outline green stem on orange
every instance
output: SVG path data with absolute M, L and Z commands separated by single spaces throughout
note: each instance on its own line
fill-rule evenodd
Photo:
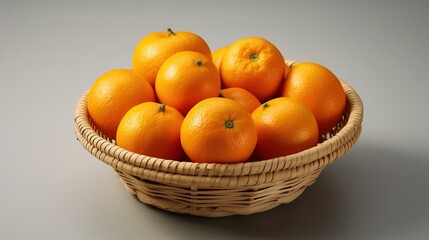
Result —
M 269 102 L 265 102 L 262 106 L 263 111 L 264 110 L 270 106 L 268 103 Z
M 234 124 L 232 120 L 229 120 L 225 121 L 225 126 L 228 128 L 233 128 L 234 126 Z
M 170 28 L 167 29 L 168 35 L 168 36 L 175 35 L 177 34 Z
M 158 109 L 160 112 L 164 112 L 165 110 L 165 104 L 160 104 L 158 105 Z
M 203 64 L 204 63 L 200 60 L 196 60 L 195 63 L 196 65 L 201 67 Z
M 258 61 L 259 57 L 257 54 L 253 54 L 251 57 L 251 60 L 254 62 Z
M 219 94 L 219 98 L 220 97 L 224 98 L 225 96 L 223 94 L 222 90 L 220 90 Z

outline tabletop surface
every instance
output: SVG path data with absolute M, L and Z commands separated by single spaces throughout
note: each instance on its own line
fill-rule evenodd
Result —
M 1 156 L 0 179 L 0 239 L 426 239 L 429 234 L 429 153 L 428 149 L 429 119 L 428 103 L 429 1 L 287 1 L 160 1 L 17 1 L 0 1 L 0 126 Z M 259 214 L 211 219 L 170 213 L 143 204 L 125 190 L 112 169 L 85 151 L 76 139 L 74 131 L 74 110 L 76 102 L 98 76 L 111 69 L 130 68 L 132 52 L 139 39 L 152 32 L 169 28 L 194 32 L 203 37 L 212 50 L 228 45 L 241 38 L 253 36 L 264 37 L 276 45 L 287 59 L 317 62 L 329 68 L 340 78 L 348 82 L 361 96 L 365 109 L 363 130 L 358 142 L 348 153 L 327 167 L 312 186 L 293 202 Z

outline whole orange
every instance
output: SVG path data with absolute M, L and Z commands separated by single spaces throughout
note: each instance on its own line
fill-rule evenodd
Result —
M 185 117 L 181 129 L 181 143 L 187 155 L 193 162 L 206 163 L 235 163 L 244 162 L 251 156 L 257 141 L 257 134 L 255 125 L 250 114 L 238 103 L 230 99 L 217 97 L 203 100 L 194 106 Z
M 283 81 L 284 83 L 284 80 L 289 72 L 291 68 L 290 67 L 286 62 L 285 65 L 285 72 Z M 273 98 L 281 97 L 282 88 L 280 86 L 276 93 L 274 97 Z
M 136 46 L 132 59 L 132 69 L 138 75 L 148 80 L 150 84 L 154 87 L 157 73 L 164 61 L 172 55 L 181 51 L 194 51 L 202 53 L 211 59 L 211 52 L 209 47 L 205 40 L 195 33 L 182 31 L 174 32 L 169 28 L 166 32 L 154 32 L 144 37 Z
M 185 116 L 188 111 L 197 103 L 202 100 L 208 98 L 218 96 L 221 88 L 219 74 L 214 64 L 211 59 L 200 53 L 191 51 L 183 51 L 173 55 L 164 62 L 157 75 L 155 86 L 155 90 L 158 97 L 159 101 L 175 108 L 181 112 Z
M 286 76 L 287 76 L 291 69 L 291 67 L 289 65 L 285 64 L 285 69 L 284 78 L 286 78 Z
M 220 71 L 222 82 L 224 88 L 235 87 L 240 87 L 246 89 L 258 98 L 262 102 L 272 98 L 278 91 L 284 78 L 285 68 L 285 61 L 280 51 L 272 43 L 265 39 L 256 37 L 251 37 L 238 40 L 228 47 L 223 56 L 220 66 Z
M 320 64 L 308 62 L 303 62 L 293 66 L 287 75 L 283 84 L 281 92 L 282 96 L 294 98 L 305 104 L 314 114 L 318 123 L 320 134 L 323 134 L 331 130 L 340 120 L 345 109 L 346 103 L 346 96 L 341 84 L 337 77 L 328 69 Z
M 316 120 L 311 111 L 303 104 L 293 99 L 284 97 L 280 97 L 271 100 L 263 104 L 255 110 L 252 114 L 258 133 L 258 141 L 255 150 L 255 154 L 258 159 L 268 159 L 293 154 L 314 146 L 318 143 L 318 128 Z
M 117 128 L 122 118 L 130 108 L 138 104 L 148 101 L 155 101 L 155 95 L 154 91 L 150 85 L 145 79 L 141 79 L 130 70 L 126 69 L 119 69 L 109 71 L 100 76 L 93 84 L 88 93 L 88 111 L 91 118 L 97 128 L 105 135 L 109 138 L 114 139 L 116 135 Z
M 180 130 L 184 117 L 179 111 L 167 105 L 153 102 L 146 102 L 133 107 L 129 110 L 122 119 L 118 127 L 116 141 L 118 146 L 136 153 L 159 158 L 176 160 L 180 160 L 184 154 L 180 141 Z
M 261 104 L 257 98 L 252 94 L 248 91 L 242 88 L 234 87 L 230 88 L 222 89 L 219 95 L 222 97 L 228 98 L 233 100 L 239 103 L 251 114 L 255 109 L 261 105 Z
M 212 59 L 215 65 L 219 72 L 220 70 L 220 66 L 223 56 L 226 51 L 227 47 L 223 47 L 216 50 L 217 51 L 212 52 Z

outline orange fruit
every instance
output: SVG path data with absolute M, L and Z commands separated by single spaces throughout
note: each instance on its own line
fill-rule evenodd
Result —
M 154 86 L 157 73 L 164 61 L 172 55 L 181 51 L 194 51 L 202 53 L 211 59 L 211 52 L 209 47 L 205 40 L 198 35 L 191 32 L 173 32 L 170 28 L 165 32 L 154 32 L 144 37 L 136 46 L 132 59 L 132 68 L 138 76 L 140 76 L 148 80 L 151 85 Z
M 268 159 L 293 154 L 314 146 L 318 143 L 319 136 L 317 122 L 313 114 L 305 105 L 294 99 L 283 97 L 279 97 L 266 102 L 256 109 L 252 114 L 258 133 L 258 141 L 255 150 L 255 155 L 260 159 Z
M 235 87 L 240 87 L 246 89 L 258 98 L 262 102 L 272 98 L 278 91 L 284 78 L 285 68 L 285 61 L 280 51 L 271 42 L 262 38 L 252 37 L 238 40 L 228 47 L 223 56 L 220 66 L 220 71 L 222 82 L 224 88 Z
M 328 69 L 325 67 L 316 63 L 302 62 L 292 67 L 285 79 L 281 92 L 282 96 L 294 98 L 305 104 L 314 114 L 318 123 L 320 135 L 329 131 L 340 121 L 340 120 L 345 109 L 346 103 L 346 96 L 341 84 L 337 77 Z
M 212 53 L 212 58 L 215 65 L 219 72 L 220 70 L 220 66 L 223 56 L 226 51 L 227 47 L 223 47 L 218 49 Z
M 145 79 L 141 79 L 130 70 L 126 69 L 118 69 L 109 71 L 99 77 L 93 84 L 88 93 L 88 103 L 87 101 L 89 115 L 97 128 L 105 135 L 109 138 L 114 139 L 116 135 L 117 128 L 122 118 L 130 108 L 138 104 L 148 101 L 155 101 L 155 95 L 154 91 L 150 85 Z
M 261 105 L 261 104 L 257 98 L 252 94 L 248 91 L 242 88 L 234 87 L 230 88 L 222 89 L 219 95 L 222 97 L 228 98 L 233 100 L 239 103 L 251 114 L 255 109 Z
M 155 86 L 155 90 L 158 97 L 159 101 L 175 108 L 181 112 L 185 116 L 188 111 L 198 102 L 206 98 L 218 96 L 221 86 L 219 74 L 214 64 L 211 59 L 200 53 L 191 51 L 183 51 L 173 55 L 164 62 L 157 75 Z
M 206 99 L 200 102 L 193 107 L 186 116 L 182 124 L 180 136 L 183 149 L 191 161 L 202 163 L 235 163 L 244 162 L 251 156 L 257 141 L 257 134 L 255 125 L 250 114 L 238 103 L 230 99 L 217 97 Z
M 173 108 L 163 104 L 152 102 L 145 102 L 131 108 L 122 119 L 118 127 L 116 141 L 118 146 L 136 153 L 159 158 L 176 160 L 180 160 L 184 154 L 180 141 L 180 130 L 182 122 L 184 118 L 180 112 Z
M 286 77 L 290 71 L 291 69 L 291 67 L 286 64 L 285 63 L 285 67 L 284 78 L 286 78 Z

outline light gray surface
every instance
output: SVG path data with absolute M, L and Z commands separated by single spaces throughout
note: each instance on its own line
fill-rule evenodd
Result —
M 0 127 L 1 164 L 0 171 L 0 239 L 427 239 L 429 235 L 429 154 L 428 147 L 429 121 L 428 104 L 429 6 L 428 1 L 328 1 L 324 3 L 320 1 L 186 1 L 181 3 L 158 1 L 149 4 L 142 1 L 51 1 L 10 1 L 0 1 Z M 311 187 L 293 203 L 257 215 L 209 219 L 168 213 L 140 203 L 125 190 L 111 169 L 85 151 L 75 139 L 73 116 L 76 101 L 98 76 L 112 68 L 129 68 L 134 47 L 143 36 L 154 31 L 162 31 L 168 27 L 195 32 L 205 38 L 213 50 L 231 43 L 240 38 L 258 35 L 268 39 L 278 46 L 286 58 L 321 63 L 352 85 L 362 97 L 365 107 L 363 131 L 358 143 L 348 154 L 328 167 Z

